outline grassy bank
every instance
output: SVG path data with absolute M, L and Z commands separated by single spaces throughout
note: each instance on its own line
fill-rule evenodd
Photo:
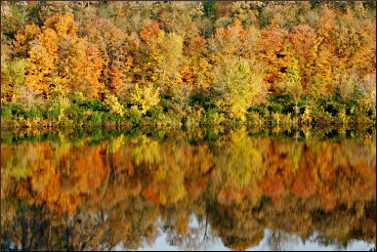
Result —
M 1 109 L 2 121 L 2 128 L 33 127 L 41 128 L 56 127 L 120 127 L 124 128 L 147 127 L 174 129 L 200 128 L 252 126 L 257 127 L 281 126 L 302 127 L 323 127 L 331 125 L 341 127 L 355 128 L 360 127 L 375 127 L 375 113 L 372 108 L 367 109 L 362 107 L 357 99 L 344 100 L 339 96 L 333 96 L 327 99 L 322 98 L 313 101 L 303 98 L 296 103 L 288 96 L 270 97 L 267 104 L 250 107 L 245 113 L 245 119 L 231 118 L 225 113 L 210 104 L 201 103 L 187 106 L 178 111 L 176 106 L 168 99 L 153 107 L 144 114 L 134 110 L 127 104 L 119 104 L 124 110 L 122 115 L 113 112 L 107 103 L 96 100 L 79 100 L 75 98 L 64 100 L 64 104 L 54 101 L 43 105 L 26 107 L 21 104 L 4 104 Z

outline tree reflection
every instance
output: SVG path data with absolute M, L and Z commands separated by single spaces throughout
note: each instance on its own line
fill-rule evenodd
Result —
M 128 249 L 136 249 L 148 244 L 153 244 L 160 232 L 165 232 L 170 243 L 183 249 L 201 249 L 212 237 L 219 237 L 227 248 L 242 250 L 258 245 L 264 237 L 266 227 L 273 232 L 269 240 L 271 248 L 279 249 L 286 233 L 295 234 L 305 240 L 317 232 L 321 243 L 332 242 L 345 245 L 354 238 L 371 242 L 375 240 L 376 212 L 375 137 L 365 137 L 359 140 L 319 141 L 312 139 L 305 142 L 295 142 L 262 137 L 252 138 L 241 130 L 219 138 L 215 141 L 191 145 L 183 141 L 161 141 L 142 135 L 131 137 L 121 135 L 91 144 L 84 137 L 71 142 L 61 134 L 59 144 L 50 141 L 22 142 L 15 144 L 1 144 L 1 245 L 2 249 L 70 249 L 77 250 L 110 249 L 121 243 Z M 194 215 L 198 225 L 192 226 Z M 162 226 L 160 231 L 159 220 Z

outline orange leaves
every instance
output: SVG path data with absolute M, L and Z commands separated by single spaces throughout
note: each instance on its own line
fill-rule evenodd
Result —
M 290 43 L 292 43 L 293 46 L 296 51 L 296 55 L 300 57 L 302 60 L 308 57 L 313 57 L 313 52 L 316 49 L 318 42 L 317 34 L 315 32 L 310 26 L 306 25 L 299 25 L 298 27 L 297 25 L 289 35 L 289 39 Z
M 119 43 L 121 43 L 125 40 L 126 36 L 125 32 L 120 29 L 108 20 L 101 18 L 97 16 L 93 16 L 90 20 L 92 24 L 88 23 L 86 24 L 89 25 L 88 30 L 92 33 L 88 36 L 93 36 L 94 41 L 92 42 L 98 42 L 102 40 L 106 43 L 113 44 L 111 45 L 115 46 Z
M 72 13 L 65 13 L 61 15 L 59 14 L 52 15 L 51 17 L 47 18 L 45 22 L 44 23 L 44 29 L 49 28 L 54 29 L 58 35 L 58 36 L 65 37 L 69 37 L 73 38 L 78 35 L 77 34 L 77 30 L 78 28 L 74 20 L 74 17 Z
M 263 30 L 261 32 L 261 39 L 258 46 L 262 49 L 261 50 L 265 51 L 268 56 L 273 56 L 275 53 L 282 52 L 286 49 L 285 47 L 287 46 L 286 41 L 288 34 L 287 30 L 280 28 L 271 28 L 273 29 Z
M 32 46 L 29 51 L 28 66 L 28 71 L 25 81 L 27 86 L 38 95 L 42 95 L 44 97 L 48 97 L 52 90 L 50 90 L 48 76 L 53 72 L 55 64 L 56 56 L 50 54 L 46 48 L 42 45 L 37 45 Z
M 281 198 L 283 195 L 285 191 L 284 180 L 282 176 L 277 174 L 268 177 L 262 180 L 261 185 L 260 185 L 263 191 L 267 196 L 273 198 L 271 199 Z
M 253 82 L 258 86 L 268 86 L 271 95 L 282 94 L 289 70 L 297 65 L 298 84 L 303 87 L 304 95 L 325 95 L 334 93 L 334 83 L 341 82 L 341 77 L 351 79 L 358 83 L 366 76 L 375 73 L 376 58 L 374 53 L 375 45 L 375 27 L 372 16 L 363 10 L 362 4 L 356 7 L 363 12 L 358 14 L 350 7 L 344 13 L 325 5 L 317 9 L 310 8 L 308 3 L 296 5 L 291 3 L 251 4 L 220 4 L 215 19 L 210 22 L 205 16 L 201 5 L 193 4 L 152 5 L 141 10 L 139 5 L 131 5 L 127 7 L 112 6 L 107 9 L 113 13 L 122 13 L 119 17 L 108 16 L 95 9 L 79 12 L 58 12 L 45 18 L 44 24 L 40 27 L 32 23 L 28 24 L 9 40 L 12 53 L 6 53 L 12 57 L 28 57 L 27 84 L 33 93 L 48 98 L 54 95 L 82 91 L 87 97 L 96 98 L 101 92 L 110 91 L 121 101 L 127 101 L 130 91 L 137 82 L 140 86 L 152 84 L 159 87 L 163 94 L 188 95 L 193 91 L 208 90 L 217 85 L 215 68 L 220 64 L 240 57 L 252 67 Z M 265 93 L 260 93 L 259 97 L 265 97 Z M 257 15 L 259 20 L 252 21 Z M 12 82 L 8 85 L 12 90 Z M 137 14 L 131 13 L 136 10 Z
M 143 193 L 148 200 L 158 205 L 160 204 L 160 193 L 158 189 L 159 188 L 154 185 L 151 185 L 151 186 L 144 189 Z
M 122 75 L 120 70 L 116 66 L 112 65 L 110 69 L 111 84 L 110 88 L 116 93 L 117 93 L 120 87 L 122 79 Z
M 196 36 L 190 40 L 189 43 L 188 49 L 189 49 L 187 53 L 190 55 L 194 56 L 198 53 L 203 49 L 207 42 L 203 37 L 199 36 Z
M 217 201 L 221 204 L 225 206 L 233 205 L 235 204 L 237 205 L 241 203 L 247 196 L 242 189 L 241 191 L 238 186 L 233 184 L 231 180 L 228 183 L 224 185 L 222 189 L 219 192 L 217 196 Z
M 46 48 L 47 52 L 48 53 L 52 56 L 55 56 L 56 58 L 56 54 L 58 50 L 58 40 L 61 38 L 59 38 L 57 33 L 52 29 L 50 28 L 46 28 L 40 36 L 39 39 L 40 42 L 43 47 Z
M 320 36 L 321 36 L 324 38 L 328 38 L 330 35 L 335 25 L 335 21 L 336 15 L 335 11 L 325 6 L 321 11 L 319 21 L 317 25 L 317 30 Z
M 200 48 L 204 46 L 206 42 L 204 38 L 200 36 L 197 36 L 193 38 L 193 43 L 196 48 Z
M 225 55 L 230 55 L 239 54 L 240 49 L 242 48 L 246 33 L 242 26 L 240 21 L 237 18 L 231 27 L 223 28 L 222 27 L 216 30 L 215 37 L 215 44 L 216 48 L 220 54 Z
M 74 213 L 77 207 L 81 202 L 81 195 L 90 193 L 100 186 L 107 175 L 107 171 L 103 164 L 98 148 L 89 148 L 85 150 L 88 154 L 83 156 L 70 153 L 70 157 L 64 155 L 59 159 L 60 163 L 55 164 L 49 159 L 53 158 L 50 145 L 39 146 L 46 151 L 42 154 L 32 167 L 35 168 L 32 180 L 32 189 L 36 194 L 36 202 L 41 203 L 45 203 L 51 208 L 59 212 L 65 212 Z
M 311 77 L 314 71 L 314 66 L 316 63 L 318 46 L 319 44 L 319 39 L 314 30 L 310 26 L 306 25 L 300 25 L 295 27 L 293 31 L 289 35 L 289 40 L 293 47 L 294 52 L 296 58 L 300 61 L 301 77 L 302 83 L 304 87 L 304 90 L 306 90 Z
M 32 38 L 40 33 L 41 31 L 39 27 L 33 23 L 29 24 L 28 23 L 25 27 L 25 33 L 27 37 L 28 38 Z
M 306 24 L 294 26 L 290 32 L 282 28 L 270 27 L 262 30 L 257 45 L 258 59 L 267 65 L 266 72 L 265 81 L 272 84 L 272 91 L 277 91 L 281 85 L 280 81 L 284 81 L 284 77 L 294 58 L 298 60 L 300 68 L 300 78 L 306 95 L 310 94 L 315 96 L 320 95 L 328 95 L 334 91 L 334 85 L 338 80 L 340 76 L 348 76 L 353 75 L 358 71 L 357 75 L 361 77 L 362 68 L 366 70 L 369 66 L 373 65 L 373 59 L 369 58 L 361 63 L 359 59 L 364 57 L 359 56 L 366 52 L 368 47 L 363 41 L 376 39 L 361 33 L 361 25 L 355 22 L 360 22 L 353 18 L 349 13 L 345 15 L 338 13 L 331 9 L 324 7 L 321 11 L 321 15 L 319 19 L 319 24 L 313 28 Z M 350 20 L 354 21 L 350 26 Z
M 74 91 L 78 90 L 82 92 L 88 96 L 94 98 L 98 98 L 98 95 L 101 90 L 101 84 L 99 81 L 102 69 L 103 69 L 103 60 L 101 56 L 100 52 L 96 47 L 92 46 L 85 40 L 80 40 L 80 42 L 75 45 L 70 58 L 70 62 L 73 70 L 71 77 L 71 90 Z M 86 64 L 83 63 L 86 62 Z
M 93 69 L 88 70 L 89 72 L 94 71 L 95 79 L 90 80 L 91 84 L 96 86 L 94 94 L 92 91 L 92 97 L 96 97 L 98 92 L 98 90 L 103 91 L 107 88 L 114 94 L 123 99 L 126 92 L 128 80 L 124 80 L 124 77 L 128 75 L 130 71 L 130 64 L 133 58 L 128 54 L 132 50 L 128 44 L 131 36 L 127 36 L 125 32 L 108 20 L 93 14 L 91 14 L 83 21 L 83 25 L 80 28 L 82 32 L 86 34 L 85 38 L 90 46 L 87 49 L 88 56 L 93 58 Z
M 29 65 L 28 73 L 26 77 L 26 84 L 38 95 L 42 95 L 45 97 L 49 97 L 56 87 L 59 92 L 68 93 L 70 92 L 81 91 L 89 97 L 98 97 L 98 94 L 101 90 L 100 78 L 103 70 L 103 64 L 102 54 L 96 46 L 89 43 L 87 39 L 78 37 L 77 31 L 77 27 L 72 14 L 66 13 L 62 15 L 56 14 L 47 18 L 40 34 L 34 36 L 35 42 L 30 47 L 28 51 L 29 57 L 28 59 Z M 37 33 L 37 29 L 29 26 L 25 31 Z
M 143 29 L 140 33 L 140 36 L 144 42 L 150 45 L 156 42 L 158 39 L 159 34 L 160 30 L 159 24 L 156 22 L 152 22 L 152 23 L 145 25 Z
M 291 185 L 290 191 L 298 196 L 302 198 L 308 198 L 314 195 L 316 191 L 316 182 L 314 177 L 313 174 L 314 171 L 309 168 L 305 168 L 307 169 L 300 169 L 298 173 L 294 178 L 294 180 L 292 184 Z
M 263 62 L 266 66 L 266 76 L 264 80 L 271 84 L 273 91 L 277 91 L 278 82 L 282 80 L 285 74 L 289 64 L 291 60 L 292 54 L 289 48 L 288 32 L 284 29 L 280 28 L 271 28 L 270 30 L 261 30 L 260 38 L 257 43 L 257 58 Z

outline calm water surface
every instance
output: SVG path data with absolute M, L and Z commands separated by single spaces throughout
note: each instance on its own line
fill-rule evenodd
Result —
M 98 130 L 89 132 L 73 131 L 54 133 L 3 134 L 1 144 L 1 249 L 29 249 L 122 250 L 126 249 L 139 250 L 340 250 L 369 250 L 375 248 L 376 228 L 376 139 L 374 134 L 350 138 L 255 136 L 242 129 L 208 140 L 178 134 L 170 136 Z

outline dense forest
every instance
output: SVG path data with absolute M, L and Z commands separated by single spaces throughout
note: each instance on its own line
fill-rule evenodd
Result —
M 160 128 L 234 127 L 240 125 L 332 125 L 337 124 L 349 127 L 360 125 L 375 125 L 376 111 L 376 24 L 376 6 L 374 1 L 329 2 L 325 1 L 245 2 L 106 2 L 61 2 L 40 1 L 36 2 L 1 2 L 1 118 L 3 127 L 94 126 L 109 125 L 135 127 L 147 125 Z
M 161 140 L 141 134 L 127 135 L 120 131 L 111 135 L 102 129 L 71 129 L 66 132 L 61 131 L 42 136 L 38 140 L 23 138 L 14 143 L 1 143 L 1 248 L 36 249 L 100 250 L 113 248 L 121 242 L 128 249 L 136 249 L 155 242 L 159 231 L 159 221 L 170 242 L 182 249 L 199 250 L 209 236 L 219 237 L 226 247 L 239 250 L 257 246 L 263 238 L 265 227 L 273 231 L 278 244 L 284 241 L 284 236 L 279 238 L 279 234 L 286 233 L 295 234 L 305 240 L 317 232 L 320 243 L 346 245 L 358 238 L 373 244 L 376 237 L 376 141 L 375 136 L 366 135 L 357 139 L 336 140 L 329 138 L 321 140 L 310 138 L 304 141 L 295 141 L 268 137 L 250 137 L 246 130 L 236 130 L 213 141 L 188 144 L 180 134 Z M 190 223 L 193 214 L 198 217 L 199 227 L 194 229 Z M 94 134 L 93 130 L 104 131 Z

